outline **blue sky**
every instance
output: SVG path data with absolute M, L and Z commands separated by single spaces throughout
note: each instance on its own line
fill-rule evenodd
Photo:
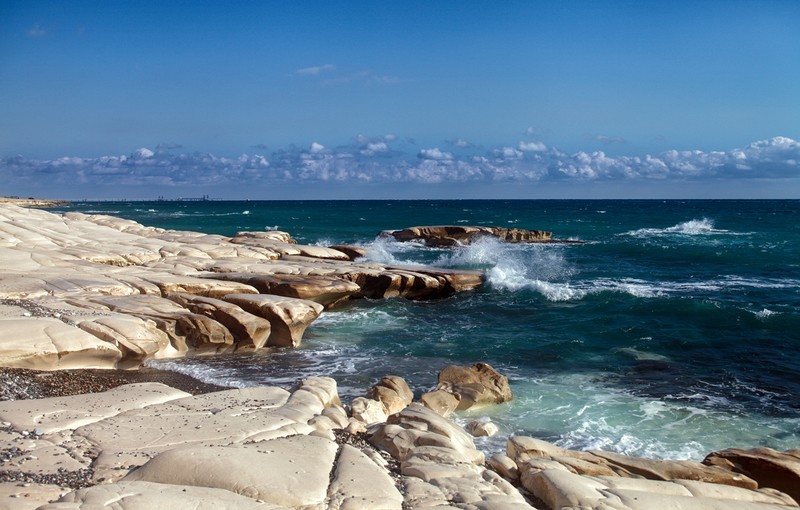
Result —
M 3 0 L 0 4 L 0 173 L 0 194 L 109 198 L 210 194 L 219 198 L 524 197 L 555 196 L 662 197 L 800 197 L 800 2 L 794 0 L 671 2 L 630 1 L 246 2 L 162 1 L 47 2 Z

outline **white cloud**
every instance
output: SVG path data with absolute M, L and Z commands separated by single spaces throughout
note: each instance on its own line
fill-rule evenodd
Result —
M 143 159 L 152 158 L 155 153 L 149 149 L 145 148 L 141 148 L 134 151 L 131 158 L 138 159 Z
M 453 159 L 453 154 L 451 153 L 442 151 L 438 148 L 433 148 L 429 149 L 422 149 L 418 154 L 418 158 L 426 160 L 436 160 L 440 161 Z
M 523 152 L 512 147 L 501 147 L 503 148 L 495 149 L 493 152 L 499 160 L 514 160 L 519 159 L 523 157 Z
M 546 145 L 540 142 L 526 142 L 520 141 L 518 148 L 519 150 L 525 152 L 541 152 L 547 149 Z
M 588 138 L 599 142 L 606 145 L 617 144 L 623 144 L 627 142 L 624 138 L 616 136 L 611 136 L 599 134 L 597 135 L 589 136 Z
M 362 139 L 363 143 L 330 149 L 314 141 L 307 149 L 294 147 L 273 152 L 269 155 L 241 155 L 232 159 L 202 152 L 188 153 L 141 148 L 128 155 L 98 157 L 94 158 L 64 157 L 48 160 L 27 159 L 22 156 L 0 159 L 0 181 L 10 193 L 16 186 L 57 185 L 66 188 L 80 184 L 108 186 L 133 185 L 164 186 L 250 186 L 258 184 L 332 182 L 353 183 L 528 182 L 575 180 L 579 181 L 674 180 L 773 178 L 800 178 L 800 143 L 785 137 L 777 137 L 727 151 L 671 150 L 655 155 L 633 156 L 611 156 L 602 151 L 566 154 L 551 146 L 544 151 L 525 151 L 506 146 L 490 149 L 483 155 L 455 155 L 437 148 L 423 149 L 417 153 L 392 150 L 382 138 Z
M 473 147 L 473 144 L 466 140 L 459 138 L 456 139 L 448 141 L 449 144 L 455 147 L 462 148 L 469 148 Z
M 364 148 L 359 151 L 361 155 L 372 156 L 389 152 L 389 148 L 387 144 L 383 142 L 368 142 Z
M 323 73 L 335 70 L 337 68 L 331 64 L 325 64 L 320 66 L 314 66 L 303 68 L 297 69 L 294 73 L 294 75 L 303 76 L 317 76 Z

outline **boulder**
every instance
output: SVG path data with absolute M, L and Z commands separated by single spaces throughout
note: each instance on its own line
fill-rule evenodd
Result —
M 465 429 L 468 432 L 474 437 L 490 437 L 496 435 L 499 431 L 499 427 L 490 421 L 478 420 L 473 420 L 466 424 Z
M 265 318 L 270 322 L 271 330 L 268 342 L 269 346 L 295 347 L 299 345 L 306 328 L 318 317 L 323 310 L 323 306 L 313 301 L 271 295 L 231 294 L 224 297 L 224 301 L 230 302 L 255 315 Z
M 391 376 L 385 376 L 368 391 L 366 396 L 371 399 L 376 400 L 382 403 L 387 416 L 401 411 L 413 401 L 413 393 L 407 383 L 402 377 L 389 375 Z
M 388 416 L 382 403 L 376 400 L 362 397 L 356 397 L 351 404 L 351 413 L 352 417 L 366 425 L 385 422 Z
M 419 403 L 432 410 L 444 418 L 448 416 L 457 409 L 459 402 L 459 397 L 449 392 L 440 390 L 425 393 L 419 398 Z
M 745 475 L 757 482 L 760 487 L 767 487 L 784 491 L 800 504 L 800 449 L 796 449 L 780 452 L 770 448 L 742 449 L 732 448 L 709 454 L 702 462 L 707 465 L 721 468 Z
M 241 307 L 223 300 L 185 294 L 172 294 L 167 297 L 194 313 L 207 316 L 217 321 L 227 328 L 233 336 L 237 346 L 245 346 L 257 349 L 263 347 L 267 342 L 271 332 L 271 325 L 269 321 L 263 318 L 245 311 Z
M 439 383 L 435 389 L 450 392 L 459 398 L 458 410 L 463 410 L 478 406 L 496 404 L 512 400 L 512 393 L 506 377 L 500 374 L 487 363 L 477 363 L 471 367 L 451 366 L 447 367 L 439 373 L 438 378 Z

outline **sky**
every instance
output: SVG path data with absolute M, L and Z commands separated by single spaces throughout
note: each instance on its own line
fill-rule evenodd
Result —
M 487 1 L 168 1 L 0 1 L 0 194 L 75 199 L 147 198 L 209 195 L 219 199 L 399 198 L 800 198 L 800 1 Z

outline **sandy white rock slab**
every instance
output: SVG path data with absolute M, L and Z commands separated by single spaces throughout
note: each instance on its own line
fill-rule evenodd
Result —
M 8 422 L 17 429 L 31 431 L 38 428 L 43 435 L 69 429 L 75 429 L 81 426 L 103 420 L 131 409 L 140 408 L 189 396 L 189 394 L 160 383 L 137 383 L 117 387 L 104 392 L 98 393 L 30 400 L 0 402 L 0 421 Z
M 0 510 L 33 510 L 38 508 L 42 505 L 57 499 L 69 491 L 56 485 L 40 484 L 21 484 L 18 482 L 8 482 L 4 483 L 0 483 Z
M 312 436 L 295 436 L 239 446 L 198 448 L 194 447 L 176 448 L 159 455 L 137 470 L 125 477 L 124 481 L 148 481 L 170 484 L 225 489 L 238 494 L 277 505 L 292 507 L 322 506 L 326 498 L 329 480 L 337 450 L 337 444 L 324 438 Z
M 3 333 L 0 337 L 0 365 L 4 366 L 45 370 L 72 368 L 114 368 L 123 355 L 117 347 L 80 329 L 53 318 L 35 318 L 0 319 L 0 329 Z
M 222 489 L 173 485 L 148 482 L 119 482 L 112 484 L 100 485 L 79 490 L 65 496 L 55 503 L 42 506 L 40 510 L 133 510 L 156 509 L 183 510 L 216 510 L 220 509 L 237 510 L 282 510 L 286 508 L 266 503 Z
M 338 458 L 329 491 L 329 510 L 357 510 L 367 508 L 374 510 L 398 510 L 402 508 L 403 498 L 384 468 L 380 467 L 363 453 L 350 445 L 344 445 Z
M 271 387 L 259 387 L 224 391 L 182 398 L 129 411 L 77 429 L 76 434 L 89 440 L 105 451 L 157 451 L 172 447 L 201 442 L 219 442 L 229 444 L 245 440 L 264 431 L 276 430 L 293 422 L 277 413 L 288 400 L 289 393 L 279 388 Z

